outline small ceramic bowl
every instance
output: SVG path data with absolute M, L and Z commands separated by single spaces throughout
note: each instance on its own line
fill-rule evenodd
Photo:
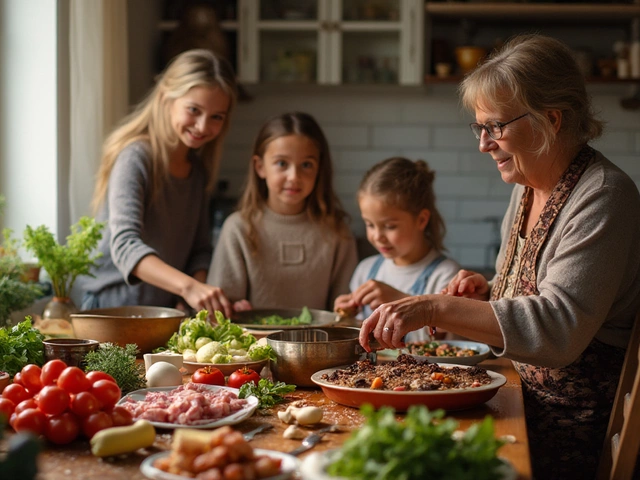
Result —
M 10 383 L 11 379 L 9 374 L 5 372 L 0 372 L 0 393 L 2 393 L 2 392 L 6 386 Z
M 98 350 L 99 342 L 95 340 L 85 339 L 63 338 L 43 340 L 45 362 L 55 359 L 59 359 L 63 361 L 69 366 L 76 366 L 82 368 L 84 367 L 84 358 L 87 353 Z

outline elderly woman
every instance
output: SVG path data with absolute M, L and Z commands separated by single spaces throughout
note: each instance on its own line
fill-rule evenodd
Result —
M 567 46 L 551 38 L 536 35 L 516 37 L 463 80 L 460 91 L 463 104 L 476 115 L 470 129 L 479 141 L 479 150 L 490 154 L 505 182 L 515 184 L 502 228 L 502 243 L 496 265 L 497 274 L 490 283 L 481 274 L 461 270 L 441 295 L 416 296 L 381 305 L 363 324 L 359 340 L 367 350 L 371 333 L 385 349 L 403 347 L 403 335 L 426 325 L 443 329 L 490 345 L 495 356 L 511 358 L 522 380 L 532 461 L 536 478 L 593 478 L 633 321 L 640 304 L 640 197 L 634 181 L 587 143 L 602 134 L 602 123 L 595 119 L 582 75 Z

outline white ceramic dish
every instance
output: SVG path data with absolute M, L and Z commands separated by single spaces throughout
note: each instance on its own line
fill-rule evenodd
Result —
M 259 374 L 268 361 L 267 359 L 257 361 L 241 362 L 235 362 L 223 364 L 206 363 L 192 362 L 184 361 L 182 367 L 189 373 L 193 373 L 198 369 L 208 366 L 218 368 L 225 376 L 229 376 L 236 370 L 246 366 L 246 367 L 256 371 Z
M 445 363 L 470 366 L 475 365 L 484 360 L 489 356 L 491 352 L 489 346 L 485 344 L 471 341 L 453 340 L 448 341 L 444 340 L 437 342 L 440 344 L 448 344 L 452 346 L 464 349 L 471 349 L 480 353 L 476 355 L 456 357 L 456 356 L 449 357 L 445 356 L 427 356 L 412 354 L 408 354 L 422 362 L 435 363 Z
M 348 480 L 343 477 L 338 477 L 332 476 L 326 473 L 326 469 L 333 460 L 333 456 L 339 451 L 335 449 L 321 452 L 314 452 L 308 455 L 302 462 L 300 469 L 302 480 Z M 500 471 L 500 476 L 495 480 L 516 480 L 518 475 L 512 464 L 506 460 L 502 459 L 504 463 Z
M 288 454 L 272 450 L 260 449 L 254 449 L 255 455 L 265 455 L 276 458 L 282 459 L 281 469 L 282 473 L 276 476 L 269 477 L 263 480 L 286 480 L 291 478 L 298 470 L 300 466 L 300 461 L 296 458 Z M 172 474 L 159 469 L 153 466 L 156 460 L 166 457 L 171 453 L 167 451 L 148 456 L 142 463 L 140 467 L 141 473 L 151 480 L 187 480 L 188 477 Z
M 205 429 L 216 428 L 221 426 L 238 424 L 251 416 L 256 410 L 258 406 L 258 399 L 253 396 L 248 396 L 245 407 L 230 415 L 219 419 L 199 424 L 188 424 L 190 425 L 150 421 L 151 424 L 158 428 L 174 429 L 175 428 L 188 428 Z M 178 387 L 156 387 L 152 388 L 142 389 L 131 392 L 120 399 L 117 403 L 119 405 L 124 403 L 128 397 L 136 401 L 140 401 L 145 400 L 147 392 L 168 392 Z M 202 384 L 207 388 L 215 392 L 221 390 L 228 390 L 238 395 L 239 390 L 234 388 Z

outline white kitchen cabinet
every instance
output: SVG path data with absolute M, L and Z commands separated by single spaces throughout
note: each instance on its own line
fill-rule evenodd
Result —
M 223 29 L 237 31 L 237 65 L 239 80 L 244 83 L 305 83 L 326 85 L 381 83 L 405 85 L 419 85 L 423 83 L 424 69 L 424 3 L 420 0 L 298 0 L 292 1 L 256 0 L 237 0 L 237 22 L 222 23 Z

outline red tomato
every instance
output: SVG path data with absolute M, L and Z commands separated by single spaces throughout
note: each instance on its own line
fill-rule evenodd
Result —
M 31 392 L 35 393 L 39 392 L 42 387 L 41 379 L 40 379 L 42 370 L 38 365 L 32 364 L 27 364 L 21 371 L 21 384 Z
M 25 400 L 16 405 L 14 409 L 14 413 L 18 414 L 25 410 L 29 408 L 38 408 L 36 400 L 32 398 Z
M 114 383 L 107 380 L 97 380 L 90 389 L 90 391 L 97 399 L 102 409 L 109 409 L 115 405 L 121 396 L 121 391 L 117 384 Z
M 40 435 L 44 433 L 46 424 L 46 415 L 38 409 L 34 408 L 30 408 L 21 412 L 17 415 L 13 424 L 13 427 L 16 432 L 29 431 L 36 435 Z
M 42 371 L 40 379 L 43 386 L 55 384 L 62 371 L 67 368 L 67 364 L 63 361 L 59 359 L 55 359 L 48 362 L 42 367 Z
M 79 367 L 71 366 L 63 370 L 58 378 L 57 383 L 58 386 L 70 393 L 78 393 L 89 390 L 91 384 L 84 373 Z
M 82 430 L 85 436 L 90 439 L 99 431 L 113 426 L 113 422 L 111 418 L 108 414 L 103 411 L 99 411 L 90 415 L 82 420 Z
M 113 422 L 113 426 L 127 426 L 133 424 L 133 417 L 131 413 L 125 408 L 121 406 L 116 406 L 109 412 L 108 412 Z
M 72 398 L 70 407 L 72 412 L 81 417 L 85 417 L 100 410 L 100 404 L 95 396 L 90 392 L 80 392 Z
M 244 367 L 235 371 L 229 376 L 227 384 L 230 387 L 235 388 L 239 388 L 246 383 L 252 382 L 257 386 L 260 379 L 260 375 L 253 370 L 246 367 Z
M 23 386 L 19 384 L 9 384 L 2 392 L 2 397 L 10 400 L 16 405 L 25 400 L 26 400 L 32 397 Z
M 114 383 L 117 383 L 115 379 L 110 375 L 105 372 L 99 371 L 91 371 L 86 374 L 86 377 L 90 382 L 93 385 L 96 381 L 101 380 L 108 380 Z
M 12 383 L 13 383 L 17 384 L 22 385 L 21 374 L 20 372 L 17 372 L 14 376 Z
M 223 373 L 218 369 L 214 367 L 207 366 L 196 370 L 191 377 L 191 381 L 195 383 L 200 383 L 212 385 L 225 385 L 225 378 Z
M 54 385 L 48 385 L 41 390 L 38 396 L 38 408 L 45 413 L 49 415 L 58 415 L 65 411 L 70 406 L 70 395 L 63 389 Z
M 0 398 L 0 422 L 5 422 L 9 420 L 15 409 L 15 403 L 8 399 L 4 398 Z
M 44 432 L 47 439 L 53 443 L 61 445 L 69 443 L 76 439 L 80 432 L 80 422 L 76 416 L 69 412 L 65 412 L 58 415 L 54 415 L 47 418 Z

